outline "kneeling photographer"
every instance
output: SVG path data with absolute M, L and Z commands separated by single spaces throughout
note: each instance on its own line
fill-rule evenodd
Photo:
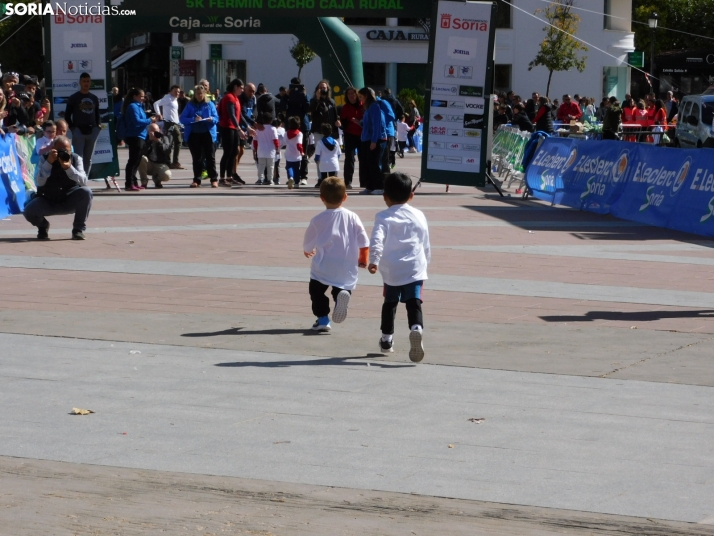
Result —
M 25 207 L 24 214 L 27 221 L 38 228 L 38 239 L 47 241 L 50 224 L 46 217 L 56 215 L 75 214 L 71 239 L 85 240 L 86 221 L 91 208 L 93 195 L 91 190 L 87 186 L 87 176 L 84 171 L 82 159 L 78 154 L 71 152 L 71 141 L 65 136 L 59 136 L 54 140 L 51 151 L 42 157 L 37 179 L 38 193 Z
M 174 138 L 171 129 L 164 133 L 162 133 L 158 125 L 154 123 L 148 126 L 146 142 L 143 149 L 143 154 L 138 169 L 141 181 L 145 188 L 148 184 L 150 174 L 156 188 L 163 188 L 163 182 L 170 180 L 172 174 L 170 170 L 171 160 L 171 149 L 174 142 Z

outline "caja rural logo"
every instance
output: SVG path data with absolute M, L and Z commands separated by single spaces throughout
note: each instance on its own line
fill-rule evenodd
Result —
M 645 193 L 645 201 L 639 208 L 640 212 L 647 210 L 651 206 L 658 207 L 662 204 L 668 190 L 670 196 L 676 195 L 687 178 L 692 164 L 692 160 L 689 156 L 676 171 L 664 165 L 658 166 L 651 166 L 644 162 L 639 162 L 634 172 L 632 182 L 635 183 L 644 183 L 649 185 Z
M 452 15 L 444 12 L 441 17 L 440 27 L 444 29 L 452 29 L 470 31 L 488 31 L 488 22 L 484 20 L 468 19 L 464 19 L 456 17 L 452 17 Z

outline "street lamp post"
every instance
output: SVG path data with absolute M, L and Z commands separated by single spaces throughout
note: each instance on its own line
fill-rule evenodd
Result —
M 648 19 L 648 24 L 651 30 L 651 39 L 650 62 L 650 76 L 654 78 L 654 69 L 655 65 L 654 61 L 655 49 L 655 35 L 659 17 L 657 13 L 652 13 Z

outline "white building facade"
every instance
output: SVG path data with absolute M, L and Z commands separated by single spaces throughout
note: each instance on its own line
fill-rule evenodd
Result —
M 632 6 L 631 0 L 576 0 L 575 7 L 590 11 L 573 10 L 581 19 L 577 36 L 589 44 L 585 72 L 554 72 L 549 97 L 558 98 L 565 93 L 601 98 L 614 95 L 621 99 L 630 89 L 630 70 L 625 64 L 628 52 L 634 51 L 634 37 L 630 25 Z M 173 45 L 184 47 L 184 59 L 197 61 L 197 78 L 207 78 L 222 90 L 229 80 L 237 76 L 255 84 L 262 82 L 274 93 L 297 75 L 298 69 L 288 50 L 297 38 L 287 35 L 198 34 L 194 41 L 179 40 L 179 34 L 174 34 Z M 413 19 L 347 19 L 346 23 L 361 38 L 365 83 L 375 88 L 389 87 L 397 91 L 406 87 L 424 92 L 428 49 L 425 30 Z M 495 87 L 497 91 L 512 89 L 526 100 L 535 91 L 545 95 L 548 73 L 544 67 L 528 68 L 545 34 L 545 24 L 532 16 L 537 10 L 546 8 L 549 0 L 513 0 L 511 9 L 500 12 L 496 34 L 495 59 Z M 321 60 L 317 58 L 302 69 L 301 78 L 309 89 L 321 79 Z M 222 44 L 222 60 L 210 60 L 211 44 Z M 197 80 L 190 77 L 175 77 L 176 82 L 188 87 Z

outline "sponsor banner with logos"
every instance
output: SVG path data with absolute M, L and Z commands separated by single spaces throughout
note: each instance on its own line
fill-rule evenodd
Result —
M 429 108 L 425 128 L 427 158 L 423 162 L 422 177 L 438 182 L 446 175 L 435 173 L 440 171 L 457 172 L 448 175 L 453 184 L 484 184 L 487 169 L 490 102 L 484 90 L 490 84 L 488 67 L 492 63 L 494 32 L 491 20 L 494 8 L 492 2 L 471 2 L 448 0 L 439 0 L 432 21 L 432 45 L 430 49 L 431 73 Z M 461 177 L 458 173 L 470 174 Z
M 708 150 L 661 148 L 647 145 L 608 141 L 583 141 L 548 137 L 541 146 L 526 171 L 526 180 L 535 197 L 562 205 L 602 214 L 610 214 L 623 219 L 714 237 L 714 165 Z
M 25 186 L 21 170 L 21 162 L 16 147 L 16 134 L 7 134 L 4 136 L 0 137 L 0 199 L 0 218 L 4 218 L 9 215 L 22 213 L 26 199 Z

